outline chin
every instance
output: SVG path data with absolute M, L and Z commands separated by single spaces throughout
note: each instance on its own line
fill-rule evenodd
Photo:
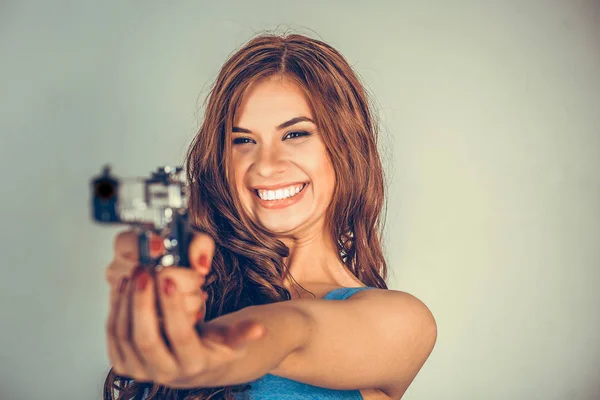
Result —
M 263 228 L 275 234 L 287 234 L 292 232 L 300 225 L 295 223 L 290 223 L 287 221 L 269 222 L 260 220 L 259 222 Z
M 304 224 L 305 220 L 299 213 L 289 215 L 265 215 L 255 214 L 256 221 L 265 229 L 275 234 L 290 234 L 296 231 L 301 226 Z

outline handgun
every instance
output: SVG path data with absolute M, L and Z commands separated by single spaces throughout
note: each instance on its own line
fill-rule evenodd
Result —
M 122 224 L 130 226 L 137 234 L 139 249 L 139 262 L 141 266 L 151 268 L 156 271 L 168 266 L 190 267 L 188 252 L 190 242 L 195 233 L 189 222 L 187 203 L 188 186 L 183 177 L 183 168 L 179 166 L 160 166 L 147 177 L 119 178 L 111 173 L 111 165 L 105 165 L 101 174 L 91 179 L 92 200 L 91 198 L 92 220 L 102 224 Z

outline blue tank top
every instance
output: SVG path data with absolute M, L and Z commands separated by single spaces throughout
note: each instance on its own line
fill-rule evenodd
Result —
M 296 400 L 300 399 L 313 400 L 364 400 L 359 390 L 337 390 L 324 388 L 307 384 L 270 374 L 267 374 L 262 377 L 254 381 L 249 382 L 251 388 L 243 393 L 236 394 L 236 399 L 243 399 L 247 393 L 249 400 Z M 322 299 L 331 300 L 343 300 L 348 298 L 358 291 L 373 288 L 371 287 L 359 287 L 355 288 L 338 288 L 326 294 Z

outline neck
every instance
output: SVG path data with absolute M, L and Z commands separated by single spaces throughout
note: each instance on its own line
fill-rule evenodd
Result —
M 323 229 L 319 229 L 305 235 L 292 238 L 289 237 L 281 240 L 287 245 L 290 250 L 290 255 L 283 262 L 289 265 L 289 272 L 296 282 L 302 285 L 314 285 L 318 284 L 333 285 L 343 285 L 348 283 L 351 274 L 346 267 L 339 259 L 337 252 L 337 248 L 330 237 L 329 233 Z

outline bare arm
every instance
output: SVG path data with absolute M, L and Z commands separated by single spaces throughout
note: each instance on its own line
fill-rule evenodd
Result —
M 306 315 L 293 306 L 291 301 L 284 301 L 264 305 L 247 307 L 241 310 L 215 318 L 207 323 L 230 327 L 244 320 L 252 319 L 266 327 L 266 335 L 249 345 L 244 357 L 228 367 L 224 370 L 218 371 L 206 377 L 207 387 L 227 386 L 250 382 L 263 376 L 278 367 L 287 356 L 303 346 L 308 336 L 308 319 Z
M 234 324 L 247 319 L 253 319 L 267 327 L 269 333 L 250 346 L 245 357 L 214 377 L 207 377 L 206 382 L 215 382 L 209 386 L 235 385 L 252 381 L 268 373 L 308 384 L 337 390 L 380 389 L 393 399 L 400 399 L 430 354 L 437 338 L 437 328 L 435 320 L 427 307 L 415 297 L 403 292 L 388 290 L 370 290 L 358 293 L 343 301 L 336 301 L 313 299 L 301 299 L 250 307 L 215 319 L 208 323 Z

